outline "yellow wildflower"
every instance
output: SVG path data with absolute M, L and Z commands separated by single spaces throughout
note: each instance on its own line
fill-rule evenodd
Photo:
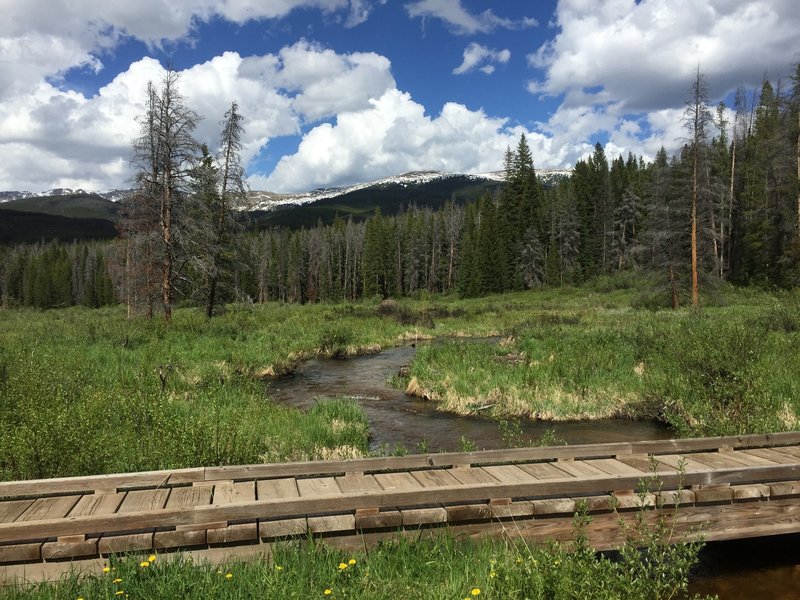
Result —
M 102 570 L 104 574 L 105 573 L 109 573 L 111 569 L 110 568 L 109 566 L 104 566 Z
M 347 564 L 343 562 L 338 565 L 338 569 L 340 570 L 344 570 L 348 568 L 348 564 Z
M 148 557 L 148 562 L 150 562 L 151 563 L 156 561 L 157 557 L 156 555 L 152 554 Z
M 283 567 L 279 565 L 277 565 L 275 566 L 276 570 L 280 571 L 283 570 Z
M 143 561 L 139 563 L 139 565 L 141 568 L 145 568 L 150 566 L 150 563 L 147 561 Z
M 494 578 L 496 577 L 496 573 L 495 571 L 491 571 L 490 574 L 490 578 Z
M 117 584 L 122 582 L 123 580 L 120 578 L 115 578 L 112 582 L 112 583 Z
M 233 578 L 233 574 L 231 572 L 227 572 L 229 573 L 226 573 L 225 577 L 227 580 L 231 580 Z
M 470 592 L 473 597 L 479 596 L 481 592 L 480 588 L 476 588 L 478 587 L 474 588 Z
M 120 596 L 125 594 L 126 593 L 122 590 L 118 590 L 120 591 L 115 592 L 115 595 Z
M 347 563 L 351 566 L 356 564 L 357 563 L 356 559 L 352 558 Z
M 323 593 L 323 594 L 327 596 L 332 594 L 332 590 L 330 588 L 326 588 Z

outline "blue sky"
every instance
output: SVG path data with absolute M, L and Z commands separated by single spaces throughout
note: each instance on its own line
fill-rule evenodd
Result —
M 251 188 L 286 192 L 365 181 L 417 169 L 478 172 L 500 169 L 504 149 L 526 133 L 538 168 L 567 168 L 601 142 L 610 156 L 632 152 L 650 157 L 662 145 L 674 150 L 682 135 L 680 118 L 694 71 L 699 63 L 709 82 L 713 102 L 728 97 L 737 85 L 758 86 L 763 76 L 785 79 L 800 56 L 800 4 L 793 0 L 505 0 L 182 0 L 7 0 L 7 15 L 0 27 L 0 189 L 41 191 L 55 186 L 100 189 L 131 186 L 130 145 L 137 132 L 135 117 L 142 113 L 146 81 L 158 81 L 168 60 L 181 74 L 181 89 L 189 105 L 203 117 L 196 136 L 213 147 L 223 112 L 236 99 L 246 119 L 245 157 Z

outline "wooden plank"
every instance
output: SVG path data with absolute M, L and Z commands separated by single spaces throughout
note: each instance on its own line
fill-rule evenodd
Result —
M 0 482 L 0 498 L 20 496 L 36 496 L 56 494 L 70 494 L 100 490 L 113 492 L 119 489 L 164 486 L 189 483 L 203 479 L 204 469 L 200 468 L 183 469 L 89 476 L 31 480 L 8 482 Z
M 0 523 L 11 522 L 16 521 L 20 515 L 24 513 L 33 502 L 33 499 L 27 500 L 17 500 L 0 502 Z
M 783 464 L 755 454 L 750 454 L 746 451 L 739 450 L 735 450 L 725 453 L 725 456 L 738 461 L 745 466 L 753 466 L 766 465 Z
M 62 518 L 68 514 L 80 499 L 80 496 L 68 496 L 41 498 L 37 499 L 18 517 L 17 521 L 36 521 Z
M 400 473 L 381 473 L 373 475 L 375 479 L 380 484 L 383 490 L 390 491 L 414 489 L 419 489 L 423 487 L 419 482 L 408 473 L 402 472 Z
M 706 503 L 729 502 L 733 499 L 733 490 L 731 486 L 727 485 L 714 485 L 704 486 L 700 485 L 692 488 L 695 494 L 695 503 L 700 504 Z
M 40 498 L 28 504 L 24 511 L 16 517 L 16 523 L 28 521 L 40 521 L 46 519 L 60 519 L 67 515 L 79 499 L 79 496 L 66 496 L 64 497 Z M 42 539 L 34 543 L 8 545 L 0 546 L 0 563 L 40 560 L 42 547 L 45 540 Z M 7 516 L 21 508 L 20 504 L 13 508 L 8 506 Z
M 667 471 L 671 472 L 675 470 L 670 466 L 660 462 L 658 460 L 645 455 L 639 455 L 623 456 L 621 455 L 616 457 L 616 460 L 631 467 L 636 469 L 641 472 L 648 475 L 652 475 L 654 464 L 655 466 L 656 472 Z
M 534 516 L 540 516 L 558 514 L 574 514 L 576 509 L 576 503 L 574 499 L 568 498 L 554 498 L 550 499 L 532 500 Z
M 498 480 L 482 468 L 478 467 L 479 468 L 470 467 L 472 468 L 455 468 L 450 471 L 453 477 L 457 479 L 460 484 L 470 485 L 486 483 L 497 483 Z
M 435 469 L 436 470 L 416 471 L 410 473 L 423 487 L 429 488 L 434 487 L 457 486 L 462 484 L 454 475 L 450 474 L 449 470 Z
M 279 538 L 306 534 L 308 530 L 307 520 L 305 516 L 297 516 L 292 518 L 274 519 L 263 519 L 259 521 L 258 535 L 262 538 Z M 259 500 L 291 499 L 300 497 L 295 477 L 256 481 L 257 496 Z
M 355 516 L 352 509 L 341 508 L 345 511 L 349 514 L 323 515 L 308 515 L 307 520 L 308 530 L 313 533 L 325 533 L 355 530 Z M 319 478 L 297 479 L 297 485 L 301 498 L 331 497 L 341 493 L 335 477 L 323 477 Z M 318 512 L 334 512 L 328 510 Z
M 797 462 L 797 458 L 770 448 L 762 448 L 758 449 L 752 449 L 741 451 L 744 454 L 751 456 L 756 456 L 767 460 L 775 464 L 792 464 Z
M 154 535 L 154 548 L 160 549 L 197 546 L 207 544 L 206 531 L 202 529 L 190 530 L 156 531 Z M 188 486 L 173 489 L 167 501 L 166 508 L 187 508 L 210 504 L 212 493 L 211 486 Z
M 800 495 L 800 481 L 786 481 L 782 482 L 769 483 L 770 491 L 770 496 L 775 497 Z
M 228 521 L 228 527 L 216 527 L 207 529 L 206 534 L 208 544 L 220 544 L 258 540 L 259 533 L 257 520 L 245 517 L 241 519 L 234 518 L 216 519 L 206 522 L 211 523 L 222 521 Z M 246 482 L 220 483 L 213 487 L 212 506 L 218 506 L 223 509 L 256 501 L 256 487 L 254 481 L 244 481 Z
M 153 535 L 158 524 L 151 524 L 142 518 L 139 526 L 132 527 L 110 532 L 115 535 L 103 534 L 98 543 L 98 552 L 104 555 L 114 553 L 153 549 Z M 160 489 L 136 490 L 127 493 L 123 499 L 115 515 L 101 515 L 82 517 L 77 519 L 111 519 L 127 513 L 134 514 L 151 513 L 164 507 L 171 489 Z M 121 531 L 131 532 L 121 536 Z M 104 528 L 94 531 L 109 531 Z
M 609 475 L 604 471 L 586 462 L 577 460 L 575 461 L 561 461 L 553 465 L 567 474 L 577 477 L 596 477 Z
M 490 506 L 485 502 L 480 503 L 473 503 L 449 505 L 444 507 L 447 515 L 447 523 L 455 523 L 467 521 L 473 521 L 486 520 L 492 518 L 492 512 Z
M 192 510 L 167 509 L 129 514 L 118 514 L 107 517 L 92 516 L 66 520 L 52 520 L 24 523 L 0 523 L 0 543 L 40 538 L 46 536 L 76 535 L 96 531 L 123 531 L 144 527 L 172 526 L 226 520 L 268 518 L 337 510 L 354 510 L 358 508 L 418 506 L 431 503 L 466 502 L 496 498 L 543 497 L 558 495 L 596 495 L 610 490 L 634 489 L 640 480 L 638 476 L 609 476 L 600 478 L 573 478 L 538 480 L 528 483 L 443 487 L 428 489 L 401 489 L 371 493 L 349 494 L 316 498 L 300 498 L 292 502 L 280 501 L 255 501 L 223 506 L 196 507 Z M 666 489 L 679 485 L 742 484 L 797 480 L 800 476 L 800 464 L 731 469 L 717 469 L 683 474 L 665 473 L 659 478 Z
M 484 471 L 488 473 L 498 481 L 504 483 L 510 483 L 531 482 L 536 480 L 536 477 L 519 466 L 511 465 L 498 465 L 496 466 L 489 466 L 483 467 Z
M 559 479 L 572 476 L 561 470 L 551 463 L 530 463 L 516 465 L 521 469 L 532 476 L 537 479 Z
M 371 475 L 352 475 L 336 478 L 336 482 L 340 490 L 344 493 L 348 493 L 374 491 L 380 491 L 382 488 L 376 479 Z
M 710 467 L 703 463 L 693 460 L 693 455 L 662 455 L 657 457 L 659 462 L 671 468 L 675 471 L 683 469 L 684 475 L 692 473 L 704 472 L 708 471 Z
M 719 453 L 715 452 L 703 453 L 699 453 L 691 455 L 693 460 L 714 468 L 736 468 L 744 465 L 743 461 L 735 459 L 732 455 L 734 453 L 732 452 Z
M 299 492 L 301 497 L 311 497 L 330 496 L 342 493 L 336 482 L 336 478 L 332 477 L 300 479 L 296 480 Z
M 532 502 L 527 500 L 515 500 L 508 504 L 499 504 L 489 503 L 489 509 L 491 513 L 491 517 L 495 519 L 506 519 L 529 518 L 534 515 L 534 507 Z
M 770 486 L 763 484 L 747 484 L 749 485 L 731 486 L 733 493 L 733 499 L 736 500 L 764 499 L 770 497 Z
M 54 542 L 46 542 L 42 548 L 42 559 L 47 560 L 59 560 L 70 558 L 97 556 L 98 552 L 99 533 L 88 536 L 82 535 L 84 539 L 71 541 L 65 538 L 59 538 Z M 86 494 L 81 497 L 68 515 L 70 518 L 97 515 L 110 515 L 115 513 L 119 507 L 126 494 L 123 492 L 111 494 Z
M 648 474 L 644 472 L 637 468 L 616 459 L 595 459 L 593 460 L 589 460 L 584 463 L 598 469 L 606 474 L 613 475 L 636 475 L 643 476 Z

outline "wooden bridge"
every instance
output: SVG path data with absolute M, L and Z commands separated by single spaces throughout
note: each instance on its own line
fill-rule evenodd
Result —
M 571 539 L 577 502 L 584 502 L 593 520 L 586 530 L 590 543 L 599 549 L 611 549 L 625 541 L 625 521 L 633 522 L 644 502 L 648 519 L 667 513 L 674 524 L 674 541 L 702 534 L 708 541 L 800 532 L 800 433 L 776 433 L 767 435 L 531 448 L 334 461 L 215 467 L 0 483 L 0 581 L 53 577 L 74 567 L 98 570 L 109 553 L 184 550 L 213 561 L 268 554 L 273 541 L 312 534 L 342 547 L 362 547 L 394 535 L 426 535 L 445 527 L 455 536 L 503 535 L 537 541 Z M 647 493 L 638 493 L 644 480 L 650 482 Z

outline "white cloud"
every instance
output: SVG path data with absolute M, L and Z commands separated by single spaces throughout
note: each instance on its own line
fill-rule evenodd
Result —
M 91 97 L 42 82 L 31 92 L 0 101 L 0 189 L 16 189 L 25 186 L 37 191 L 55 186 L 105 188 L 126 185 L 130 182 L 128 161 L 131 155 L 131 141 L 139 134 L 135 118 L 144 112 L 145 89 L 148 81 L 159 82 L 165 72 L 156 59 L 145 58 L 134 63 Z M 302 123 L 329 117 L 343 111 L 354 111 L 369 107 L 369 100 L 394 87 L 389 60 L 369 52 L 343 56 L 303 41 L 272 55 L 244 58 L 233 52 L 228 52 L 180 73 L 179 88 L 189 106 L 203 117 L 196 132 L 198 138 L 213 147 L 219 137 L 219 121 L 232 101 L 236 100 L 245 119 L 244 160 L 252 159 L 275 137 L 299 132 Z M 327 87 L 339 91 L 334 97 L 323 92 Z
M 253 189 L 267 189 L 284 192 L 301 191 L 316 187 L 340 185 L 391 176 L 404 171 L 434 169 L 450 172 L 485 172 L 501 169 L 505 148 L 515 146 L 521 133 L 526 133 L 535 157 L 553 155 L 552 141 L 542 134 L 510 126 L 506 119 L 489 117 L 481 110 L 473 111 L 458 103 L 446 103 L 437 117 L 425 115 L 424 107 L 414 101 L 408 93 L 393 89 L 385 92 L 382 97 L 370 101 L 370 107 L 360 111 L 343 113 L 338 116 L 335 124 L 325 123 L 314 128 L 304 136 L 295 154 L 283 157 L 271 175 L 256 175 L 249 178 Z M 569 149 L 558 149 L 563 154 L 570 153 Z M 543 162 L 540 166 L 557 166 Z
M 677 149 L 683 135 L 679 121 L 698 64 L 708 80 L 712 104 L 740 85 L 758 86 L 765 73 L 774 78 L 787 74 L 800 49 L 800 4 L 793 0 L 751 0 L 736 2 L 728 0 L 560 0 L 555 17 L 558 35 L 527 57 L 531 66 L 542 71 L 543 76 L 527 85 L 532 93 L 563 98 L 560 107 L 541 128 L 554 137 L 590 140 L 603 133 L 610 139 L 606 150 L 612 153 L 632 151 L 652 157 L 662 143 L 669 149 Z M 633 122 L 641 129 L 634 132 Z
M 414 18 L 419 17 L 423 19 L 436 18 L 445 22 L 455 34 L 466 35 L 478 33 L 489 33 L 498 29 L 519 29 L 537 26 L 537 21 L 532 18 L 526 18 L 516 21 L 496 16 L 490 9 L 476 15 L 471 13 L 463 7 L 460 0 L 419 0 L 406 5 L 406 9 L 410 17 Z
M 382 3 L 386 0 L 183 0 L 179 2 L 168 0 L 33 0 L 8 0 L 3 7 L 3 18 L 0 23 L 0 99 L 35 88 L 43 78 L 56 77 L 75 67 L 101 68 L 103 53 L 111 50 L 125 37 L 138 39 L 153 47 L 191 37 L 196 21 L 206 21 L 218 17 L 241 24 L 251 20 L 278 19 L 284 17 L 297 8 L 315 8 L 327 13 L 347 12 L 346 26 L 356 26 L 367 19 L 376 1 Z
M 511 55 L 509 49 L 497 50 L 488 48 L 473 42 L 466 47 L 463 53 L 463 63 L 453 70 L 453 74 L 465 74 L 478 69 L 488 75 L 494 72 L 495 68 L 493 63 L 506 64 L 509 60 Z

